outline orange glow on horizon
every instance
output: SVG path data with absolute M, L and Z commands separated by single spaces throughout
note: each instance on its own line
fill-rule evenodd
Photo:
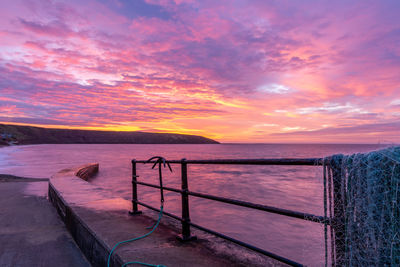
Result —
M 325 2 L 317 4 L 295 1 L 277 4 L 272 1 L 261 1 L 251 5 L 244 1 L 220 3 L 205 1 L 140 1 L 141 8 L 131 6 L 131 1 L 93 1 L 81 3 L 66 1 L 30 1 L 29 7 L 17 1 L 10 1 L 0 13 L 0 123 L 56 128 L 92 130 L 163 132 L 200 135 L 222 142 L 274 143 L 359 143 L 400 142 L 400 91 L 398 31 L 400 24 L 398 3 L 384 1 L 367 4 L 359 0 L 348 3 Z M 353 14 L 350 19 L 343 14 Z

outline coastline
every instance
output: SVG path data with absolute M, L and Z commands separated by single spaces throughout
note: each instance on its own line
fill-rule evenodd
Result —
M 2 134 L 3 141 L 0 140 L 0 144 L 22 145 L 37 144 L 218 144 L 219 142 L 215 140 L 201 136 L 195 135 L 172 133 L 145 132 L 135 131 L 111 131 L 89 130 L 67 129 L 46 128 L 30 126 L 13 125 L 3 124 L 0 123 L 0 134 Z

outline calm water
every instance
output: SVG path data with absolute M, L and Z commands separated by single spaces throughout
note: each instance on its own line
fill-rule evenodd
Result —
M 221 144 L 219 145 L 41 145 L 0 148 L 0 173 L 4 173 L 37 178 L 48 177 L 61 169 L 92 162 L 100 162 L 100 174 L 90 182 L 98 186 L 106 188 L 115 194 L 129 199 L 131 190 L 130 175 L 130 159 L 147 159 L 156 155 L 162 156 L 168 159 L 200 159 L 310 157 L 322 157 L 338 153 L 366 152 L 384 147 L 377 145 L 283 145 Z M 193 166 L 189 165 L 188 173 L 190 190 L 298 211 L 323 215 L 322 171 L 320 167 L 308 166 Z M 191 218 L 193 222 L 242 240 L 293 260 L 312 266 L 321 266 L 324 261 L 324 227 L 318 224 L 228 205 L 191 197 Z M 139 199 L 155 206 L 159 206 L 159 191 L 139 186 Z M 139 165 L 138 170 L 139 180 L 157 184 L 157 171 L 150 169 L 152 165 Z M 172 192 L 166 192 L 165 210 L 180 215 L 180 197 Z M 173 173 L 164 172 L 166 186 L 180 187 L 180 165 L 172 165 Z

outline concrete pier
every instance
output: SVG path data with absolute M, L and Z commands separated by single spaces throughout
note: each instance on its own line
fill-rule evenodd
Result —
M 49 192 L 49 199 L 56 208 L 79 247 L 93 266 L 106 266 L 109 253 L 111 249 L 117 242 L 141 236 L 149 231 L 146 227 L 153 225 L 157 214 L 144 208 L 144 214 L 132 216 L 127 213 L 131 208 L 131 202 L 127 200 L 110 195 L 106 190 L 97 187 L 75 176 L 77 169 L 67 169 L 58 173 L 50 179 Z M 206 234 L 198 234 L 198 240 L 186 243 L 182 243 L 176 239 L 178 231 L 169 225 L 162 223 L 153 234 L 144 239 L 121 245 L 112 256 L 111 266 L 120 266 L 126 262 L 137 261 L 152 264 L 160 264 L 168 266 L 284 266 L 282 264 L 243 248 L 222 240 L 210 240 Z M 93 168 L 87 165 L 83 168 Z M 216 241 L 220 246 L 215 246 Z
M 68 267 L 72 266 L 83 267 L 91 266 L 63 224 L 55 210 L 46 198 L 48 183 L 48 179 L 37 179 L 21 178 L 9 175 L 0 175 L 0 266 L 5 267 L 43 266 L 53 266 Z M 27 194 L 26 190 L 31 188 L 35 191 L 36 195 Z
M 141 236 L 149 231 L 146 227 L 153 225 L 158 216 L 155 212 L 143 208 L 143 214 L 134 216 L 127 214 L 131 209 L 131 201 L 111 195 L 106 189 L 97 187 L 86 181 L 98 171 L 98 165 L 90 164 L 77 168 L 61 170 L 50 179 L 38 179 L 24 178 L 7 175 L 0 175 L 0 266 L 10 267 L 19 266 L 74 266 L 78 267 L 93 266 L 106 267 L 110 250 L 117 242 Z M 179 224 L 165 216 L 154 233 L 144 239 L 121 245 L 112 255 L 111 266 L 121 266 L 125 263 L 134 261 L 169 266 L 283 266 L 283 264 L 231 243 L 200 231 L 195 232 L 199 240 L 185 243 L 179 241 L 175 238 L 179 233 Z

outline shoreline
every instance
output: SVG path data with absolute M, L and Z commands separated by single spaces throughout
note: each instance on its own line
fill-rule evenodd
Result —
M 136 131 L 111 131 L 89 130 L 68 129 L 48 128 L 7 124 L 0 124 L 0 131 L 6 137 L 3 137 L 4 141 L 13 144 L 40 144 L 51 143 L 55 144 L 64 143 L 92 144 L 107 143 L 113 144 L 117 143 L 132 144 L 153 144 L 157 143 L 164 144 L 216 144 L 220 142 L 203 136 L 196 135 L 173 133 L 144 132 Z

